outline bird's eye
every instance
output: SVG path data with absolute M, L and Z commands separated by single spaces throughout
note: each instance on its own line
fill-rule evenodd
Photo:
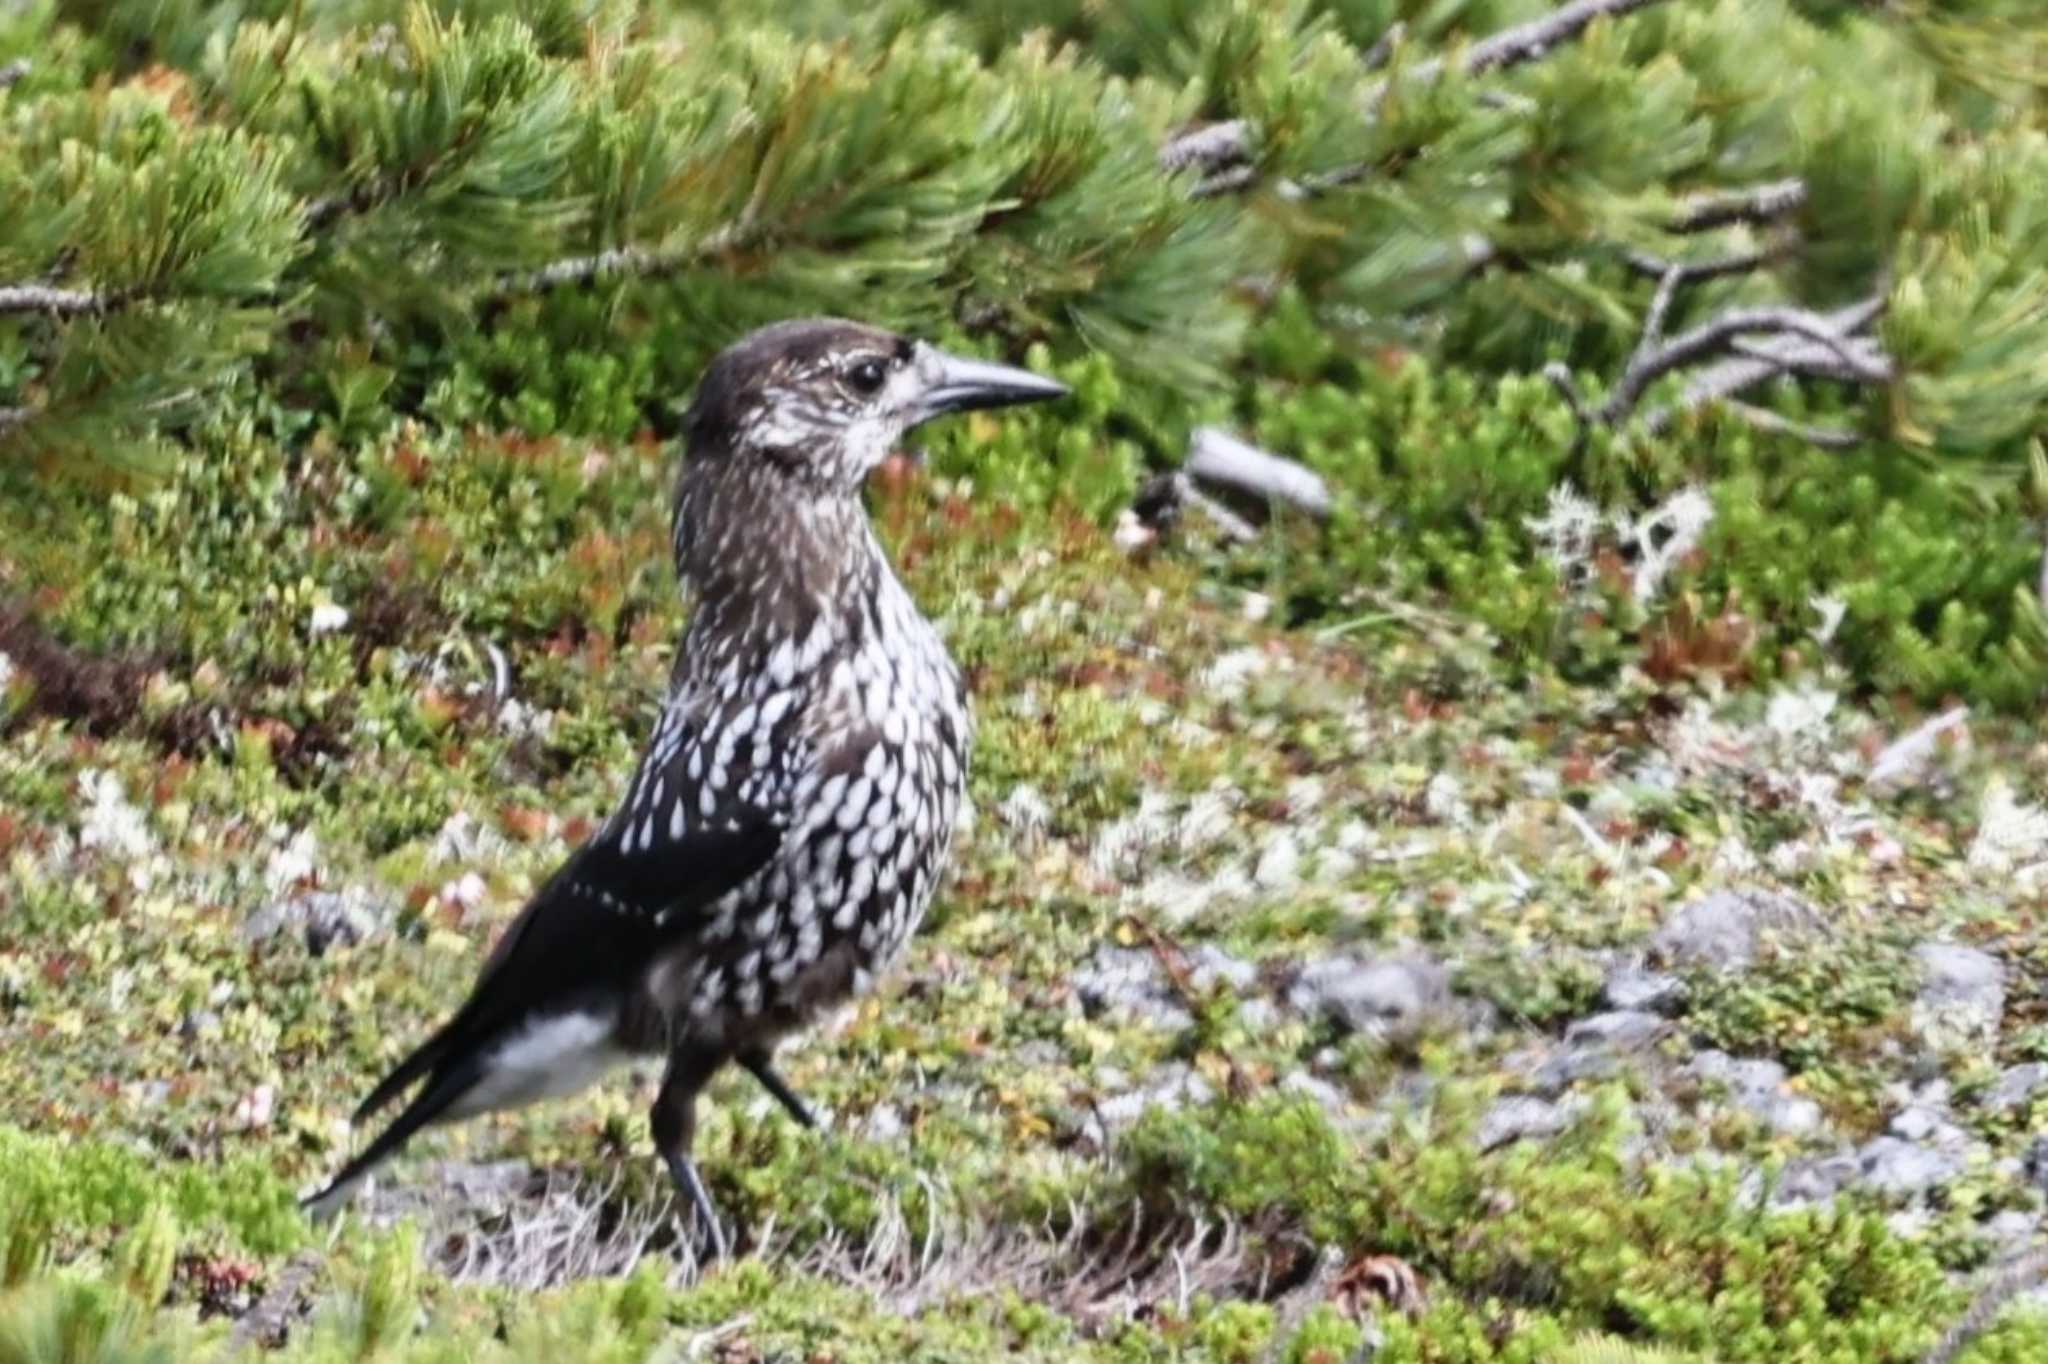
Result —
M 872 395 L 880 389 L 886 377 L 886 370 L 883 361 L 872 357 L 865 357 L 850 364 L 844 372 L 844 378 L 849 387 L 861 395 Z

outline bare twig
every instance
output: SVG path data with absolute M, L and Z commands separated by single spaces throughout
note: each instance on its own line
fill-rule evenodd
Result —
M 1917 773 L 1944 733 L 1961 728 L 1968 719 L 1968 708 L 1958 706 L 1922 723 L 1884 748 L 1873 761 L 1866 779 L 1868 785 L 1879 786 L 1901 781 Z
M 1659 345 L 1648 333 L 1610 396 L 1594 416 L 1605 424 L 1616 424 L 1635 409 L 1647 387 L 1666 374 L 1730 348 L 1744 335 L 1767 335 L 1782 341 L 1787 334 L 1811 342 L 1815 350 L 1838 361 L 1842 371 L 1875 383 L 1889 377 L 1889 364 L 1851 351 L 1848 338 L 1822 316 L 1801 308 L 1770 307 L 1732 310 Z M 1779 348 L 1769 353 L 1782 369 L 1805 361 L 1812 352 L 1789 353 Z M 1758 363 L 1770 363 L 1759 356 Z
M 1196 487 L 1192 478 L 1183 472 L 1177 472 L 1172 479 L 1172 488 L 1181 501 L 1200 510 L 1214 522 L 1224 535 L 1241 543 L 1248 543 L 1259 539 L 1258 528 Z
M 0 314 L 41 312 L 64 316 L 99 314 L 113 310 L 128 300 L 121 294 L 101 291 L 61 289 L 39 285 L 0 286 Z
M 1667 429 L 1677 417 L 1718 399 L 1729 397 L 1785 372 L 1801 359 L 1830 352 L 1800 336 L 1785 336 L 1752 348 L 1755 357 L 1737 357 L 1704 370 L 1690 382 L 1675 402 L 1650 411 L 1642 420 L 1642 429 L 1653 436 Z M 1880 294 L 1818 317 L 1836 337 L 1849 338 L 1873 321 L 1884 309 L 1884 296 Z
M 1703 231 L 1740 223 L 1758 223 L 1782 218 L 1803 206 L 1807 197 L 1807 187 L 1802 179 L 1794 177 L 1743 189 L 1708 191 L 1688 198 L 1677 215 L 1668 225 L 1671 231 L 1685 233 Z
M 1577 426 L 1577 435 L 1574 445 L 1575 450 L 1581 447 L 1586 439 L 1594 420 L 1581 391 L 1567 366 L 1559 361 L 1551 361 L 1544 366 L 1542 373 L 1564 399 L 1572 413 Z
M 12 86 L 28 75 L 32 69 L 31 63 L 26 58 L 18 58 L 0 66 L 0 90 L 4 90 Z
M 1475 75 L 1541 58 L 1562 42 L 1576 37 L 1596 20 L 1603 17 L 1619 17 L 1648 6 L 1659 0 L 1574 0 L 1542 18 L 1503 31 L 1471 46 L 1463 61 L 1466 74 Z
M 1389 25 L 1361 57 L 1361 64 L 1368 72 L 1382 69 L 1406 40 L 1407 26 L 1405 22 L 1397 20 Z
M 1290 504 L 1318 518 L 1328 518 L 1333 506 L 1332 495 L 1323 479 L 1305 466 L 1260 449 L 1219 430 L 1205 427 L 1194 432 L 1184 469 L 1196 478 Z
M 1783 254 L 1781 250 L 1759 250 L 1712 260 L 1695 262 L 1672 262 L 1646 252 L 1628 251 L 1623 258 L 1630 268 L 1641 274 L 1660 280 L 1675 269 L 1681 271 L 1687 283 L 1751 272 L 1771 262 Z
M 1183 133 L 1169 140 L 1158 153 L 1161 168 L 1172 171 L 1193 167 L 1208 169 L 1229 165 L 1244 158 L 1247 152 L 1247 130 L 1244 120 L 1234 119 L 1205 125 Z
M 1764 431 L 1793 436 L 1819 447 L 1829 449 L 1850 449 L 1864 442 L 1865 437 L 1857 431 L 1842 428 L 1826 427 L 1800 422 L 1745 402 L 1731 400 L 1726 403 L 1727 410 L 1737 415 L 1752 426 Z
M 323 1264 L 318 1252 L 304 1251 L 293 1257 L 270 1284 L 259 1301 L 235 1323 L 228 1340 L 230 1353 L 276 1349 L 283 1345 L 293 1321 L 303 1310 L 314 1280 Z
M 1661 341 L 1670 309 L 1675 301 L 1677 290 L 1687 277 L 1683 266 L 1673 265 L 1662 276 L 1654 293 L 1643 323 L 1642 333 L 1638 343 L 1638 354 Z
M 1950 1364 L 1993 1322 L 2009 1300 L 2048 1277 L 2048 1250 L 2038 1249 L 2022 1256 L 1983 1288 L 1965 1313 L 1924 1358 L 1921 1364 Z
M 679 269 L 698 253 L 691 251 L 667 251 L 636 247 L 621 247 L 583 256 L 565 258 L 531 271 L 503 275 L 493 284 L 486 297 L 498 298 L 543 292 L 566 286 L 586 286 L 604 279 L 621 276 L 651 277 Z

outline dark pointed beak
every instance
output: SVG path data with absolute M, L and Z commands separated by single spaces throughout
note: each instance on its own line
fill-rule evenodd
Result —
M 922 396 L 910 426 L 953 412 L 1000 407 L 1063 397 L 1071 391 L 1065 385 L 1030 371 L 938 352 L 931 357 L 937 361 L 937 378 Z

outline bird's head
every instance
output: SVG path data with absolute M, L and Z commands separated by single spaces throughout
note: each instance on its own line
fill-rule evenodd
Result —
M 1026 370 L 951 355 L 918 340 L 838 318 L 783 322 L 756 330 L 720 354 L 707 368 L 685 420 L 690 462 L 731 461 L 792 482 L 799 491 L 817 495 L 853 494 L 910 428 L 947 413 L 1059 398 L 1069 392 L 1064 385 Z

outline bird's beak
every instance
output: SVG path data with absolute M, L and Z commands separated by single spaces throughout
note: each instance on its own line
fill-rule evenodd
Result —
M 934 377 L 918 401 L 910 426 L 953 412 L 1000 407 L 1067 396 L 1069 389 L 1063 384 L 1030 371 L 933 351 L 927 362 Z

